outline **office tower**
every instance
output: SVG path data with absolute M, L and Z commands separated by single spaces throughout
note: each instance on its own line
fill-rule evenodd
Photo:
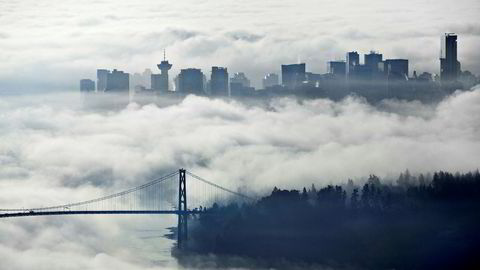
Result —
M 236 72 L 238 73 L 234 73 L 234 75 L 230 80 L 231 84 L 233 83 L 237 83 L 244 87 L 250 87 L 250 81 L 243 72 Z
M 98 92 L 102 92 L 106 90 L 107 82 L 107 76 L 110 72 L 109 70 L 103 69 L 97 69 L 97 90 Z
M 192 94 L 203 95 L 204 93 L 204 76 L 200 69 L 189 68 L 187 69 L 182 69 L 178 77 L 178 91 L 182 93 L 188 94 Z
M 353 78 L 359 80 L 371 80 L 372 78 L 372 70 L 369 66 L 363 65 L 357 65 L 353 68 L 355 69 L 350 74 L 350 78 Z
M 132 89 L 141 88 L 141 87 L 145 88 L 142 75 L 139 73 L 136 73 L 132 74 L 134 75 L 130 74 L 129 82 L 130 84 L 129 88 Z
M 129 73 L 125 73 L 125 72 L 114 69 L 112 72 L 107 74 L 106 88 L 105 91 L 112 92 L 124 92 L 128 93 L 129 89 Z
M 282 85 L 288 89 L 295 89 L 298 87 L 306 80 L 305 73 L 306 68 L 305 67 L 305 62 L 300 64 L 281 65 L 282 77 Z
M 341 76 L 345 76 L 346 72 L 346 62 L 344 61 L 329 61 L 327 64 L 327 72 L 330 74 Z
M 250 87 L 251 82 L 250 81 L 243 72 L 237 72 L 236 74 L 235 72 L 233 76 L 230 80 L 230 87 L 231 95 L 234 96 L 244 96 L 249 94 L 254 93 L 255 89 L 252 87 Z
M 229 96 L 229 80 L 227 68 L 223 67 L 219 67 L 213 66 L 211 72 L 210 87 L 211 91 L 211 95 L 222 96 Z
M 80 81 L 80 91 L 83 92 L 91 92 L 95 91 L 95 82 L 93 80 L 87 79 L 83 79 L 81 80 Z
M 269 73 L 264 77 L 262 81 L 263 87 L 264 89 L 275 86 L 279 85 L 279 77 L 278 75 L 273 73 Z
M 164 52 L 164 59 L 161 63 L 157 65 L 161 72 L 160 74 L 152 74 L 151 77 L 151 88 L 156 91 L 165 92 L 169 91 L 169 84 L 168 71 L 171 69 L 172 65 L 166 60 L 165 51 Z
M 350 73 L 353 73 L 355 68 L 356 65 L 357 67 L 360 63 L 359 62 L 359 54 L 355 51 L 351 52 L 348 52 L 346 55 L 346 71 L 347 79 L 350 75 Z
M 446 81 L 452 80 L 456 80 L 460 72 L 460 64 L 457 59 L 457 35 L 451 33 L 447 33 L 442 37 L 441 44 L 440 69 L 441 80 Z
M 142 85 L 146 87 L 144 88 L 148 88 L 151 89 L 151 78 L 152 72 L 148 67 L 147 70 L 146 68 L 142 74 Z
M 230 87 L 231 95 L 234 96 L 240 96 L 244 95 L 249 91 L 250 85 L 250 81 L 243 72 L 236 72 L 238 73 L 234 73 L 234 75 L 230 80 Z
M 403 80 L 407 80 L 408 78 L 409 73 L 408 60 L 406 59 L 387 59 L 383 62 L 384 64 L 384 71 L 387 76 L 389 80 L 396 79 Z
M 367 68 L 374 74 L 378 73 L 379 71 L 379 62 L 380 64 L 383 60 L 383 55 L 381 54 L 379 54 L 373 51 L 371 51 L 370 54 L 365 54 L 364 57 L 364 63 Z

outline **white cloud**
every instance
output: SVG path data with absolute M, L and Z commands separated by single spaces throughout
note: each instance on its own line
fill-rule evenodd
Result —
M 5 207 L 24 207 L 52 205 L 88 199 L 141 184 L 154 177 L 182 167 L 219 184 L 233 188 L 247 186 L 258 191 L 268 191 L 274 186 L 300 188 L 314 183 L 318 185 L 341 182 L 374 173 L 382 177 L 396 175 L 407 168 L 414 172 L 430 172 L 435 170 L 464 171 L 477 169 L 480 156 L 480 88 L 474 91 L 458 93 L 436 105 L 425 106 L 417 102 L 386 101 L 378 107 L 373 107 L 355 98 L 350 98 L 338 103 L 327 100 L 312 100 L 301 102 L 286 98 L 273 100 L 268 106 L 262 107 L 192 96 L 174 105 L 160 108 L 153 105 L 131 106 L 119 112 L 95 112 L 82 109 L 77 105 L 79 94 L 61 94 L 22 96 L 4 96 L 0 104 L 0 206 Z M 143 234 L 131 230 L 164 228 L 176 224 L 174 219 L 162 223 L 163 217 L 85 217 L 25 218 L 2 220 L 0 228 L 0 255 L 4 269 L 135 269 L 177 267 L 174 262 L 168 260 L 172 241 L 164 239 L 142 239 Z M 168 261 L 162 263 L 157 261 L 159 257 Z

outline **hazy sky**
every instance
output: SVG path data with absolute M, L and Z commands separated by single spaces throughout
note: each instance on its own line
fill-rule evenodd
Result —
M 0 91 L 26 89 L 49 89 L 54 88 L 77 89 L 79 78 L 94 78 L 96 68 L 116 68 L 132 72 L 140 72 L 147 68 L 154 70 L 166 47 L 169 60 L 173 63 L 173 75 L 177 74 L 179 68 L 194 67 L 202 68 L 208 77 L 212 65 L 228 66 L 230 73 L 244 71 L 258 87 L 261 77 L 268 72 L 279 72 L 280 63 L 295 63 L 299 60 L 307 62 L 307 70 L 314 72 L 326 72 L 326 60 L 343 59 L 346 51 L 353 50 L 365 53 L 372 49 L 380 51 L 388 58 L 410 58 L 410 70 L 438 72 L 438 63 L 440 35 L 445 32 L 453 31 L 459 34 L 459 58 L 463 68 L 480 74 L 480 25 L 479 20 L 480 2 L 476 0 L 407 0 L 399 2 L 379 0 L 363 1 L 354 0 L 338 1 L 303 0 L 261 1 L 248 0 L 240 1 L 225 0 L 221 1 L 193 0 L 180 1 L 110 0 L 97 1 L 49 0 L 36 1 L 24 0 L 0 0 Z

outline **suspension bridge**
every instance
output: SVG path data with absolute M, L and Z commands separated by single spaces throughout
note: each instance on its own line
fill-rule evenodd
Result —
M 100 215 L 123 214 L 131 215 L 138 214 L 172 214 L 178 216 L 177 235 L 178 247 L 182 248 L 186 242 L 188 234 L 188 216 L 193 215 L 202 214 L 207 212 L 207 206 L 235 201 L 242 202 L 253 200 L 254 199 L 246 195 L 218 185 L 192 173 L 184 169 L 179 169 L 142 185 L 117 193 L 89 200 L 78 202 L 46 207 L 27 208 L 0 209 L 0 218 L 35 216 L 66 215 Z M 192 179 L 187 182 L 187 174 Z M 187 189 L 189 192 L 187 197 Z

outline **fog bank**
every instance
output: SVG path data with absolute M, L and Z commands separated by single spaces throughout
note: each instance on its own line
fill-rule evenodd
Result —
M 289 98 L 273 99 L 267 107 L 250 106 L 236 102 L 189 96 L 177 105 L 160 108 L 154 105 L 130 104 L 126 109 L 116 112 L 97 112 L 81 109 L 77 94 L 62 94 L 43 97 L 41 102 L 35 102 L 34 96 L 1 97 L 0 106 L 0 207 L 34 207 L 83 200 L 137 185 L 170 171 L 183 167 L 211 181 L 234 189 L 243 187 L 262 192 L 277 186 L 284 188 L 298 188 L 315 183 L 319 185 L 343 182 L 349 178 L 357 179 L 375 173 L 381 177 L 396 176 L 407 168 L 414 172 L 431 172 L 436 170 L 465 171 L 477 169 L 480 158 L 480 87 L 472 91 L 457 93 L 437 105 L 427 106 L 414 102 L 385 101 L 375 108 L 358 98 L 349 98 L 337 103 L 323 99 L 300 102 Z M 146 244 L 143 251 L 131 243 L 139 240 L 135 236 L 125 235 L 125 230 L 140 227 L 155 228 L 158 224 L 156 218 L 59 218 L 25 218 L 0 222 L 0 258 L 6 258 L 12 269 L 103 269 L 108 268 L 127 269 L 157 267 L 154 246 Z M 140 253 L 153 255 L 143 261 L 134 257 Z

